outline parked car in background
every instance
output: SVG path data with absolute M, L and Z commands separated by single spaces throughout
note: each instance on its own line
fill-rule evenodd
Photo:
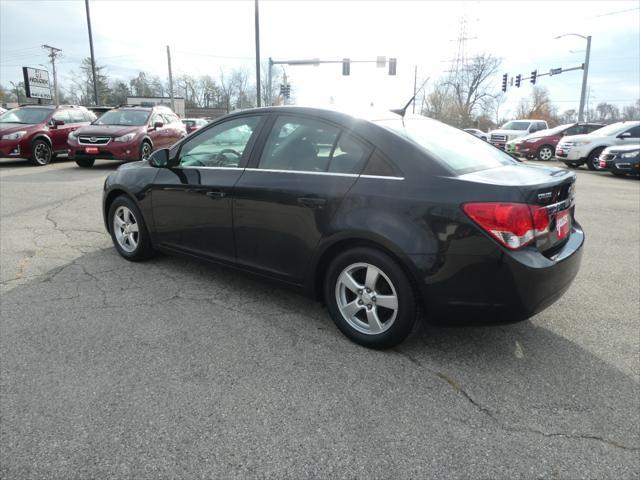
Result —
M 488 134 L 478 129 L 473 129 L 469 128 L 471 129 L 464 129 L 464 131 L 473 135 L 483 140 L 488 141 L 489 137 Z
M 185 127 L 178 117 L 170 108 L 163 106 L 142 107 L 138 106 L 127 106 L 109 110 L 91 124 L 75 131 L 68 138 L 67 143 L 69 158 L 74 159 L 79 167 L 92 167 L 96 159 L 133 161 L 146 159 L 154 150 L 169 147 L 186 135 Z
M 189 134 L 203 127 L 209 123 L 205 119 L 199 118 L 185 118 L 181 120 L 185 126 L 187 134 Z
M 557 159 L 563 162 L 570 168 L 576 168 L 585 163 L 590 170 L 598 170 L 600 166 L 599 156 L 606 147 L 612 146 L 638 143 L 640 136 L 640 121 L 626 121 L 612 124 L 594 131 L 588 134 L 569 136 L 563 137 L 556 147 L 556 155 Z
M 631 145 L 625 145 L 609 147 L 605 148 L 600 155 L 599 160 L 599 166 L 601 170 L 606 170 L 616 175 L 640 175 L 639 165 L 640 155 L 640 144 L 633 144 Z
M 1 115 L 8 111 L 7 109 L 0 107 L 0 115 Z
M 398 344 L 412 331 L 419 305 L 433 318 L 469 318 L 513 321 L 528 318 L 555 302 L 568 289 L 580 266 L 584 234 L 574 215 L 575 173 L 562 169 L 526 165 L 473 136 L 432 119 L 381 112 L 356 115 L 336 111 L 297 107 L 269 107 L 242 111 L 224 117 L 180 141 L 174 148 L 156 151 L 148 161 L 134 163 L 111 174 L 104 183 L 103 212 L 106 227 L 119 254 L 132 262 L 150 257 L 154 250 L 188 254 L 206 260 L 225 263 L 285 282 L 323 300 L 338 329 L 355 342 L 372 348 L 387 348 Z
M 101 116 L 108 111 L 113 109 L 115 107 L 107 106 L 89 106 L 88 109 L 93 112 L 96 116 L 96 117 L 100 117 Z
M 72 132 L 87 125 L 97 117 L 84 107 L 73 105 L 62 105 L 57 107 L 52 105 L 31 105 L 11 109 L 0 116 L 0 157 L 27 158 L 33 165 L 40 166 L 48 164 L 56 154 L 67 153 L 67 136 Z
M 582 134 L 587 134 L 605 126 L 605 124 L 599 123 L 573 123 L 558 126 L 550 129 L 544 130 L 513 140 L 513 150 L 516 155 L 528 158 L 536 158 L 543 161 L 550 160 L 555 155 L 555 148 L 562 137 L 566 136 Z M 507 147 L 507 151 L 512 150 Z
M 504 150 L 508 141 L 548 128 L 547 122 L 542 120 L 531 120 L 526 119 L 522 120 L 516 120 L 508 122 L 499 129 L 493 130 L 489 132 L 489 142 L 499 148 Z

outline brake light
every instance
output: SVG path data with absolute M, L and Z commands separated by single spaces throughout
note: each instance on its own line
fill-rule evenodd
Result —
M 463 205 L 463 209 L 468 216 L 503 245 L 509 249 L 516 250 L 530 243 L 543 234 L 549 232 L 549 216 L 546 208 L 538 206 L 519 203 L 468 203 Z

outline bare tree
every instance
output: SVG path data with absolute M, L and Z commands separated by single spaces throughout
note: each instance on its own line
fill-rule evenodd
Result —
M 622 115 L 623 120 L 640 120 L 640 98 L 635 103 L 624 107 Z
M 529 99 L 522 99 L 519 104 L 516 111 L 517 118 L 527 118 L 545 120 L 551 126 L 557 125 L 558 121 L 555 107 L 553 106 L 547 89 L 539 86 L 535 86 L 532 91 Z

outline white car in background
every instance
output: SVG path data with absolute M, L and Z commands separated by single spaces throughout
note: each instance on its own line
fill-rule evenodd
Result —
M 546 121 L 540 120 L 523 119 L 510 121 L 505 124 L 499 129 L 493 130 L 489 132 L 489 142 L 501 149 L 505 150 L 507 143 L 511 140 L 522 137 L 529 134 L 543 130 L 548 129 L 548 125 Z
M 590 170 L 599 170 L 599 156 L 606 147 L 618 145 L 634 144 L 638 143 L 640 136 L 640 121 L 626 121 L 612 124 L 596 130 L 589 134 L 569 136 L 564 137 L 556 146 L 555 155 L 558 160 L 564 162 L 569 168 L 576 168 L 585 163 Z
M 488 141 L 489 137 L 488 134 L 478 129 L 468 128 L 469 129 L 464 129 L 464 131 L 473 135 L 486 141 Z

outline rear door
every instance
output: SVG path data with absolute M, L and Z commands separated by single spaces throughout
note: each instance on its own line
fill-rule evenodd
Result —
M 283 114 L 275 118 L 259 156 L 255 155 L 236 186 L 234 196 L 234 228 L 238 262 L 249 268 L 266 271 L 270 274 L 294 283 L 301 283 L 309 260 L 320 239 L 329 227 L 332 218 L 346 193 L 355 182 L 371 151 L 370 146 L 334 125 L 303 116 Z
M 167 148 L 171 145 L 167 130 L 166 120 L 160 113 L 156 112 L 150 116 L 148 135 L 153 143 L 154 150 L 165 148 Z M 163 127 L 156 128 L 155 126 L 158 122 L 162 123 Z
M 232 225 L 232 203 L 234 186 L 244 171 L 248 156 L 264 117 L 260 115 L 250 115 L 230 119 L 194 135 L 181 146 L 179 153 L 179 165 L 174 168 L 160 168 L 153 185 L 152 204 L 157 240 L 162 245 L 176 249 L 231 262 L 235 261 L 235 248 Z M 225 141 L 230 137 L 236 138 L 235 144 Z

